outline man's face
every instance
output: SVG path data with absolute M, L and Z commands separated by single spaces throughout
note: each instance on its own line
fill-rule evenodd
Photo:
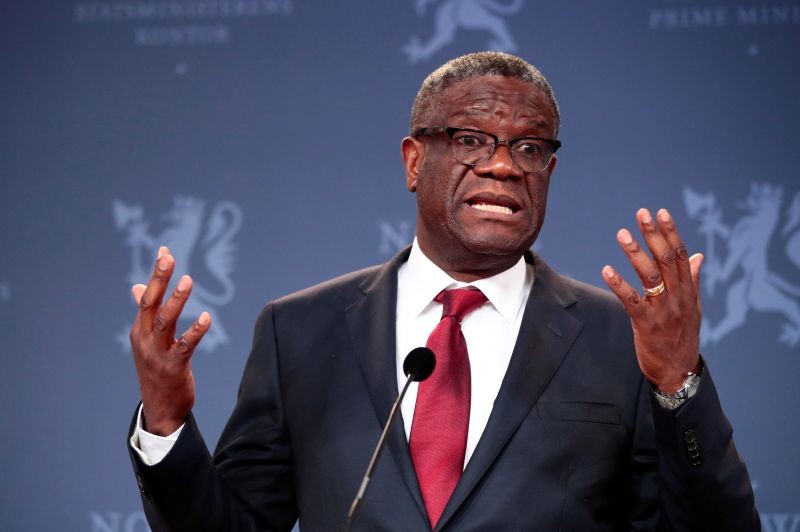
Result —
M 506 145 L 498 145 L 489 161 L 471 167 L 454 160 L 446 134 L 403 139 L 403 152 L 407 173 L 407 189 L 416 193 L 418 206 L 417 235 L 422 250 L 438 265 L 449 272 L 484 274 L 502 270 L 511 265 L 533 244 L 543 223 L 550 175 L 555 165 L 555 155 L 545 170 L 526 174 L 513 161 Z M 533 85 L 514 78 L 498 76 L 485 76 L 460 82 L 448 88 L 440 98 L 437 113 L 425 127 L 442 126 L 477 129 L 492 133 L 502 140 L 527 136 L 555 138 L 555 114 L 546 97 Z

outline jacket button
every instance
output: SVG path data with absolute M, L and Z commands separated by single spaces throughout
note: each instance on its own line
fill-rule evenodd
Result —
M 683 438 L 689 462 L 692 467 L 697 467 L 702 463 L 699 443 L 695 431 L 692 429 L 688 429 L 683 433 Z

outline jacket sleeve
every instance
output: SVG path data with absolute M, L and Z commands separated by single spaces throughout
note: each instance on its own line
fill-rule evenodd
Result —
M 653 395 L 651 386 L 644 380 L 640 394 L 638 421 L 632 455 L 632 487 L 631 530 L 694 531 L 723 530 L 733 532 L 761 531 L 760 522 L 747 469 L 734 444 L 731 425 L 724 414 L 710 373 L 706 366 L 697 394 L 673 412 L 663 409 Z
M 298 515 L 294 488 L 289 436 L 284 417 L 272 307 L 268 305 L 261 314 L 256 324 L 253 345 L 240 386 L 237 404 L 221 436 L 215 458 L 211 457 L 192 415 L 188 417 L 184 428 L 174 446 L 162 461 L 152 466 L 145 465 L 131 449 L 131 457 L 149 524 L 154 532 L 209 531 L 290 531 Z

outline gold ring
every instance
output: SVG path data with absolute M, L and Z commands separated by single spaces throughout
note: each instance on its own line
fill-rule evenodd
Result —
M 661 294 L 665 289 L 665 284 L 663 281 L 656 286 L 651 288 L 646 288 L 644 289 L 646 296 L 655 297 Z

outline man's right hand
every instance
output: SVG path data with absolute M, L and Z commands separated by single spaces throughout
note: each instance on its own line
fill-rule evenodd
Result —
M 137 284 L 132 287 L 133 296 L 139 308 L 130 333 L 132 351 L 140 386 L 146 431 L 161 436 L 168 436 L 180 427 L 193 406 L 195 398 L 195 389 L 191 366 L 191 357 L 200 340 L 210 327 L 212 317 L 204 311 L 191 326 L 179 337 L 175 337 L 177 321 L 191 292 L 192 280 L 188 275 L 184 275 L 167 301 L 162 302 L 176 262 L 166 246 L 162 246 L 159 250 L 155 268 L 147 285 Z

